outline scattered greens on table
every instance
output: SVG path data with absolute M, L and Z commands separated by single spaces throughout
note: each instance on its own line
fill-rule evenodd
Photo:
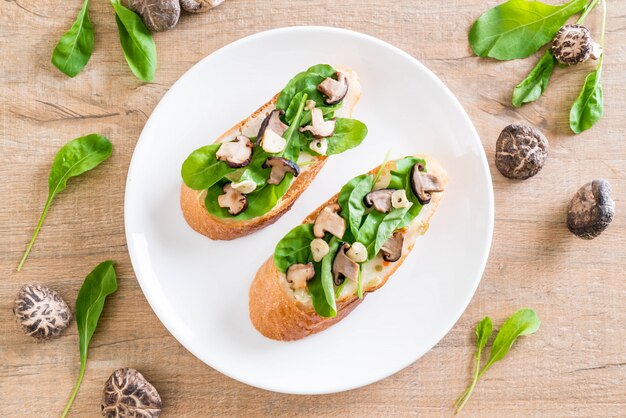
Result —
M 425 161 L 414 157 L 406 157 L 395 161 L 396 168 L 391 171 L 391 179 L 387 189 L 405 190 L 411 204 L 405 208 L 393 208 L 387 213 L 367 209 L 363 199 L 372 189 L 379 174 L 365 174 L 357 176 L 344 185 L 339 194 L 338 203 L 341 208 L 340 214 L 346 221 L 347 228 L 342 240 L 327 233 L 324 239 L 329 244 L 329 251 L 320 262 L 314 262 L 310 246 L 311 242 L 314 238 L 312 224 L 296 225 L 277 245 L 274 252 L 274 261 L 278 269 L 284 274 L 292 264 L 313 262 L 315 273 L 315 277 L 307 282 L 307 288 L 312 300 L 313 307 L 321 317 L 334 317 L 337 313 L 336 300 L 340 291 L 333 281 L 332 270 L 333 259 L 342 241 L 352 244 L 357 241 L 363 244 L 368 250 L 367 262 L 375 257 L 384 243 L 391 237 L 395 230 L 407 226 L 420 212 L 422 207 L 410 184 L 411 169 L 418 162 L 426 166 Z M 363 297 L 362 282 L 357 282 L 357 296 Z
M 583 24 L 588 14 L 602 1 L 602 22 L 600 46 L 604 47 L 604 39 L 606 16 L 606 5 L 604 0 L 571 0 L 561 5 L 549 5 L 535 0 L 510 0 L 485 12 L 474 24 L 469 33 L 470 46 L 476 55 L 501 60 L 519 59 L 528 57 L 550 42 L 571 16 L 581 13 L 576 24 Z M 570 112 L 570 129 L 577 134 L 592 127 L 603 115 L 603 97 L 601 80 L 603 53 L 598 60 L 596 68 L 586 77 L 583 87 L 573 105 Z M 559 64 L 549 45 L 531 72 L 513 89 L 512 104 L 516 107 L 537 100 L 545 91 L 555 67 Z
M 88 349 L 90 341 L 97 327 L 99 319 L 103 309 L 106 297 L 117 290 L 117 278 L 113 263 L 112 261 L 105 261 L 98 265 L 86 278 L 80 290 L 76 301 L 75 314 L 78 329 L 80 358 L 80 370 L 76 383 L 69 400 L 62 414 L 62 418 L 66 417 L 79 390 L 86 368 Z
M 508 318 L 501 327 L 492 344 L 490 354 L 487 361 L 484 366 L 480 368 L 483 350 L 492 334 L 492 320 L 488 317 L 486 317 L 476 325 L 476 349 L 474 371 L 472 377 L 472 381 L 469 386 L 457 400 L 454 405 L 457 414 L 461 411 L 469 399 L 478 381 L 484 374 L 494 363 L 503 359 L 508 352 L 515 341 L 520 336 L 533 334 L 539 329 L 541 321 L 535 312 L 527 307 L 519 310 Z
M 276 109 L 285 111 L 280 120 L 289 127 L 282 136 L 287 142 L 286 148 L 279 154 L 268 154 L 256 142 L 255 138 L 250 138 L 254 145 L 250 162 L 245 167 L 232 168 L 224 161 L 217 159 L 216 154 L 223 143 L 218 143 L 202 147 L 192 152 L 182 165 L 181 173 L 184 183 L 193 190 L 206 191 L 205 206 L 210 214 L 222 218 L 245 220 L 261 216 L 274 208 L 289 188 L 294 178 L 293 174 L 287 173 L 281 182 L 275 185 L 266 183 L 272 169 L 263 167 L 265 161 L 271 156 L 284 158 L 304 166 L 307 162 L 298 162 L 301 154 L 317 155 L 309 146 L 314 139 L 309 132 L 300 132 L 299 128 L 311 123 L 311 111 L 304 108 L 305 102 L 310 100 L 315 102 L 315 107 L 321 110 L 325 120 L 334 118 L 334 112 L 342 107 L 342 102 L 332 105 L 326 104 L 324 96 L 317 90 L 317 86 L 328 77 L 333 77 L 337 71 L 330 65 L 320 64 L 311 67 L 292 78 L 280 93 L 276 103 Z M 338 154 L 358 146 L 367 135 L 367 126 L 358 120 L 337 117 L 334 134 L 327 139 L 328 147 L 326 155 Z M 218 197 L 224 193 L 223 188 L 226 183 L 253 180 L 256 186 L 254 191 L 246 195 L 248 203 L 247 208 L 237 215 L 231 215 L 226 208 L 219 206 Z
M 119 0 L 111 0 L 119 32 L 120 42 L 127 62 L 135 76 L 143 81 L 151 81 L 154 77 L 157 62 L 156 47 L 152 36 L 139 15 L 120 4 Z M 89 0 L 84 0 L 76 20 L 69 30 L 61 37 L 52 53 L 52 64 L 68 76 L 74 77 L 83 69 L 89 60 L 94 50 L 94 28 L 90 19 L 88 10 Z
M 67 143 L 57 152 L 51 168 L 48 181 L 49 187 L 49 193 L 37 226 L 18 266 L 17 271 L 21 270 L 33 246 L 39 232 L 42 226 L 47 213 L 55 197 L 66 188 L 68 179 L 79 175 L 96 167 L 110 156 L 112 151 L 112 145 L 107 138 L 97 134 L 91 134 L 86 136 L 77 138 Z

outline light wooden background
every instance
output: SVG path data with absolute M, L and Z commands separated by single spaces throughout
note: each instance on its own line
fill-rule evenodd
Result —
M 22 284 L 36 280 L 59 290 L 72 307 L 83 278 L 100 260 L 116 259 L 120 290 L 109 299 L 90 348 L 88 370 L 72 411 L 72 416 L 98 417 L 102 385 L 116 367 L 137 367 L 158 388 L 165 406 L 163 417 L 232 416 L 450 416 L 452 403 L 468 383 L 474 344 L 473 325 L 486 314 L 498 325 L 519 307 L 532 306 L 544 322 L 535 336 L 521 339 L 505 360 L 493 367 L 480 384 L 465 411 L 465 416 L 624 416 L 626 409 L 626 48 L 626 0 L 610 1 L 604 77 L 606 115 L 594 129 L 575 137 L 568 130 L 568 110 L 590 65 L 556 72 L 545 98 L 518 111 L 510 106 L 510 91 L 534 63 L 534 59 L 503 64 L 473 57 L 466 41 L 470 23 L 496 1 L 492 0 L 406 1 L 355 0 L 351 1 L 230 0 L 208 14 L 183 17 L 174 31 L 157 34 L 159 66 L 154 83 L 143 84 L 133 77 L 123 59 L 112 11 L 107 1 L 93 0 L 90 9 L 96 32 L 96 49 L 87 68 L 72 80 L 50 65 L 50 54 L 60 35 L 69 28 L 81 3 L 77 0 L 7 0 L 0 2 L 1 81 L 0 224 L 0 417 L 58 417 L 68 397 L 79 368 L 76 326 L 74 322 L 60 339 L 42 344 L 19 332 L 11 311 L 14 296 Z M 395 45 L 421 60 L 457 95 L 477 127 L 490 162 L 495 191 L 496 214 L 494 240 L 488 265 L 477 293 L 456 326 L 434 349 L 408 368 L 380 382 L 357 390 L 326 396 L 287 396 L 252 388 L 224 376 L 195 359 L 164 328 L 149 307 L 137 283 L 127 253 L 123 225 L 124 183 L 133 148 L 148 116 L 170 86 L 197 61 L 221 47 L 244 36 L 275 27 L 301 24 L 338 26 L 371 34 Z M 23 272 L 14 270 L 37 221 L 47 193 L 47 175 L 54 153 L 69 139 L 92 132 L 102 133 L 114 142 L 114 155 L 100 168 L 74 181 L 55 203 Z M 544 131 L 551 144 L 549 160 L 540 174 L 526 182 L 512 182 L 500 176 L 493 163 L 494 144 L 501 129 L 511 122 L 531 123 Z M 588 243 L 571 236 L 564 225 L 567 201 L 580 185 L 599 176 L 612 182 L 618 212 L 612 226 L 599 238 Z M 597 10 L 588 21 L 596 33 L 600 27 Z

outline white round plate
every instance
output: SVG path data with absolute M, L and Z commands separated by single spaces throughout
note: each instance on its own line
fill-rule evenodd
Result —
M 484 151 L 473 125 L 455 97 L 435 75 L 407 53 L 372 37 L 341 29 L 318 27 L 291 27 L 264 32 L 236 41 L 200 61 L 176 82 L 152 113 L 136 146 L 128 174 L 125 201 L 125 221 L 127 241 L 132 263 L 142 289 L 156 315 L 181 344 L 208 365 L 239 381 L 268 390 L 298 394 L 332 393 L 359 387 L 384 378 L 408 366 L 434 346 L 450 330 L 468 304 L 480 280 L 489 253 L 493 224 L 493 194 L 490 174 Z M 412 253 L 383 288 L 367 296 L 365 301 L 343 321 L 323 332 L 292 343 L 269 340 L 256 331 L 249 319 L 248 288 L 257 270 L 270 255 L 280 238 L 351 178 L 380 164 L 388 150 L 392 159 L 416 153 L 431 154 L 447 169 L 450 179 L 446 195 L 425 236 L 419 238 Z M 184 220 L 179 204 L 181 164 L 191 151 L 209 143 L 271 98 L 293 75 L 317 63 L 351 67 L 359 74 L 363 94 L 354 116 L 368 125 L 369 134 L 360 147 L 330 158 L 322 171 L 285 216 L 264 230 L 233 241 L 213 241 L 193 231 Z

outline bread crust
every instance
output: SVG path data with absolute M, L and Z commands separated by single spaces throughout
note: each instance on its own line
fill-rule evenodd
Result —
M 264 215 L 247 220 L 242 220 L 222 218 L 213 215 L 208 212 L 204 204 L 205 191 L 199 191 L 191 189 L 182 183 L 181 187 L 180 204 L 185 219 L 192 229 L 214 240 L 232 240 L 252 233 L 276 222 L 283 214 L 287 212 L 314 179 L 324 166 L 327 156 L 315 156 L 312 162 L 302 170 L 299 176 L 295 178 L 287 191 L 282 197 L 275 207 Z M 275 107 L 279 94 L 276 94 L 273 98 L 258 109 L 245 119 L 241 121 L 219 137 L 215 142 L 223 142 L 231 139 L 240 134 L 256 135 L 256 132 L 252 133 L 248 125 L 253 121 L 262 117 Z M 360 86 L 357 76 L 350 68 L 338 68 L 347 74 L 354 84 L 354 91 L 345 104 L 345 112 L 349 117 L 360 97 Z
M 285 341 L 297 340 L 326 329 L 344 318 L 363 301 L 366 295 L 382 287 L 401 265 L 412 250 L 414 244 L 410 244 L 397 262 L 390 264 L 378 284 L 364 291 L 364 298 L 360 299 L 355 295 L 345 297 L 337 301 L 337 316 L 330 318 L 322 317 L 317 314 L 311 305 L 305 305 L 286 292 L 281 285 L 281 274 L 274 262 L 273 255 L 264 263 L 258 271 L 250 287 L 249 294 L 249 313 L 251 321 L 257 330 L 266 337 L 276 340 Z M 444 192 L 433 194 L 431 201 L 420 213 L 418 217 L 422 224 L 421 230 L 422 234 L 427 230 L 429 222 L 443 198 Z M 430 158 L 426 156 L 417 155 L 416 157 L 426 159 L 428 171 L 437 173 L 447 185 L 447 176 L 444 170 Z M 318 214 L 325 206 L 337 202 L 338 194 L 336 194 L 306 217 L 302 223 L 313 223 Z M 378 167 L 368 173 L 377 172 Z

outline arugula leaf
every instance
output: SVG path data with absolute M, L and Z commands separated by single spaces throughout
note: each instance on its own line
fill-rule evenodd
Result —
M 321 263 L 314 263 L 316 274 L 315 278 L 307 282 L 307 287 L 312 299 L 313 306 L 318 315 L 325 317 L 334 317 L 337 313 L 333 278 L 332 275 L 332 264 L 336 253 L 341 243 L 334 235 L 329 242 L 329 253 L 322 259 Z
M 363 299 L 363 295 L 362 276 L 362 264 L 359 265 L 359 270 L 357 282 L 357 296 L 359 299 Z
M 347 206 L 347 212 L 349 215 L 349 225 L 353 235 L 357 236 L 360 228 L 362 219 L 366 209 L 363 199 L 372 189 L 373 185 L 373 175 L 367 175 L 357 183 L 350 194 Z
M 374 258 L 388 239 L 390 238 L 393 233 L 405 219 L 405 217 L 411 206 L 405 208 L 395 209 L 386 214 L 378 227 L 375 240 L 367 244 L 366 246 L 368 250 L 368 259 Z
M 117 0 L 110 0 L 115 11 L 120 41 L 126 60 L 131 70 L 136 77 L 143 81 L 152 81 L 156 70 L 157 62 L 157 57 L 156 46 L 150 32 L 145 25 L 139 15 L 125 7 Z
M 271 171 L 269 167 L 263 169 L 263 165 L 270 155 L 261 148 L 259 147 L 254 147 L 251 160 L 248 166 L 238 169 L 233 172 L 233 178 L 230 175 L 226 176 L 232 180 L 241 181 L 249 180 L 254 181 L 258 188 L 265 185 Z M 237 177 L 235 174 L 240 169 L 240 173 Z
M 192 152 L 184 162 L 181 169 L 181 173 L 183 180 L 188 187 L 195 190 L 202 190 L 207 189 L 212 186 L 220 180 L 227 174 L 235 170 L 230 167 L 223 161 L 217 160 L 216 153 L 222 144 L 220 143 L 202 147 Z
M 358 183 L 369 175 L 367 174 L 362 174 L 352 179 L 342 187 L 339 193 L 338 199 L 338 203 L 342 209 L 340 214 L 346 221 L 350 222 L 349 209 L 349 200 L 352 192 Z
M 86 136 L 77 138 L 64 145 L 57 153 L 53 162 L 48 179 L 49 189 L 48 196 L 38 223 L 33 235 L 17 268 L 17 272 L 21 270 L 34 244 L 49 209 L 55 197 L 65 189 L 69 178 L 78 176 L 87 171 L 91 170 L 107 159 L 112 154 L 112 145 L 107 138 L 96 134 L 91 134 Z
M 305 71 L 298 74 L 290 80 L 280 93 L 276 105 L 277 109 L 287 110 L 291 102 L 295 95 L 301 92 L 308 93 L 316 103 L 320 100 L 321 94 L 317 91 L 317 87 L 325 78 L 333 76 L 336 71 L 332 66 L 325 64 L 319 64 L 309 68 Z M 318 105 L 323 106 L 323 100 Z
M 114 267 L 112 261 L 105 261 L 97 266 L 86 278 L 79 292 L 76 302 L 76 312 L 75 316 L 78 329 L 79 341 L 80 363 L 80 371 L 73 391 L 61 417 L 66 417 L 71 407 L 80 387 L 86 368 L 89 343 L 97 327 L 100 316 L 103 309 L 106 297 L 117 290 L 117 279 Z
M 582 88 L 570 111 L 570 127 L 573 132 L 578 134 L 592 127 L 602 116 L 604 111 L 603 100 L 603 93 L 601 81 L 601 62 L 599 68 L 587 75 Z
M 517 85 L 514 89 L 512 97 L 512 104 L 518 108 L 523 104 L 537 100 L 543 93 L 547 87 L 557 61 L 552 52 L 551 48 L 548 48 L 536 65 L 524 80 Z
M 368 258 L 372 258 L 372 253 L 379 227 L 386 215 L 387 214 L 374 210 L 373 209 L 366 217 L 356 236 L 358 242 L 362 243 L 368 250 Z
M 507 319 L 500 329 L 492 345 L 490 355 L 488 361 L 479 372 L 481 353 L 486 344 L 488 339 L 492 332 L 491 320 L 486 316 L 479 324 L 476 329 L 477 341 L 477 347 L 475 369 L 472 381 L 470 385 L 455 403 L 456 413 L 460 412 L 470 397 L 477 382 L 494 363 L 503 359 L 519 336 L 534 334 L 539 328 L 541 323 L 540 319 L 532 309 L 524 308 L 519 310 Z
M 552 39 L 555 34 L 568 18 L 584 9 L 588 0 L 571 0 L 564 4 L 556 6 L 546 4 L 538 1 L 524 0 L 510 0 L 502 4 L 492 8 L 479 17 L 472 27 L 469 33 L 469 40 L 471 48 L 477 56 L 494 58 L 500 60 L 508 60 L 528 57 Z
M 328 147 L 326 155 L 328 156 L 338 154 L 360 145 L 363 140 L 367 135 L 368 131 L 367 126 L 363 123 L 355 119 L 337 118 L 336 121 L 334 135 L 328 138 Z
M 311 255 L 311 250 L 310 248 L 311 242 L 315 237 L 313 233 L 313 224 L 302 224 L 295 227 L 282 238 L 277 245 L 274 252 L 274 260 L 277 267 L 281 272 L 285 273 L 289 266 L 299 263 L 307 263 Z
M 298 108 L 290 126 L 283 135 L 283 137 L 287 142 L 286 146 L 282 154 L 283 157 L 292 161 L 297 162 L 300 150 L 300 135 L 298 129 L 301 118 L 302 118 L 304 106 L 307 99 L 307 94 L 300 95 L 300 100 Z
M 71 77 L 75 77 L 85 66 L 89 60 L 94 50 L 94 29 L 89 17 L 89 13 L 88 6 L 89 0 L 84 0 L 82 8 L 79 12 L 76 20 L 71 27 L 59 40 L 53 51 L 51 60 L 52 64 L 62 72 Z

